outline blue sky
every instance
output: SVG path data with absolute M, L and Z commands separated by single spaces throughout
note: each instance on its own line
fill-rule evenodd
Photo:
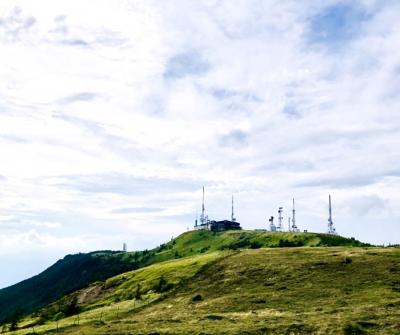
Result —
M 335 3 L 323 9 L 318 13 L 311 17 L 310 24 L 308 28 L 309 42 L 317 44 L 324 44 L 330 48 L 330 51 L 340 50 L 341 45 L 345 45 L 349 42 L 350 43 L 360 34 L 362 34 L 362 25 L 369 19 L 365 8 L 355 1 L 346 1 Z
M 291 198 L 296 197 L 299 228 L 320 232 L 326 231 L 328 194 L 332 194 L 334 221 L 339 234 L 378 244 L 400 243 L 400 96 L 398 92 L 400 81 L 400 4 L 395 1 L 360 0 L 356 1 L 237 0 L 97 1 L 52 1 L 4 0 L 0 3 L 0 271 L 0 288 L 40 272 L 66 254 L 102 249 L 121 249 L 124 241 L 130 250 L 151 248 L 188 229 L 200 210 L 201 188 L 206 185 L 206 209 L 212 218 L 220 219 L 230 217 L 230 196 L 235 193 L 237 218 L 246 229 L 265 228 L 269 217 L 281 206 L 289 216 Z

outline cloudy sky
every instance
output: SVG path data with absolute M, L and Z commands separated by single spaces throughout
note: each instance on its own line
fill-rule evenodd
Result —
M 283 206 L 286 223 L 292 197 L 296 198 L 299 228 L 319 232 L 326 232 L 328 195 L 332 193 L 334 221 L 339 234 L 378 244 L 400 243 L 400 3 L 396 0 L 306 0 L 206 0 L 198 1 L 176 0 L 95 0 L 0 0 L 0 288 L 39 272 L 66 254 L 101 249 L 121 249 L 123 241 L 132 250 L 151 248 L 188 229 L 200 211 L 202 185 L 206 185 L 206 209 L 211 218 L 220 219 L 230 217 L 230 196 L 235 193 L 237 218 L 245 229 L 266 228 L 268 216 L 275 215 L 279 206 Z

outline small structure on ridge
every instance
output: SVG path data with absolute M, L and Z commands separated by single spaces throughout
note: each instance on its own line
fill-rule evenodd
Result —
M 230 230 L 238 230 L 242 229 L 239 222 L 238 223 L 236 219 L 234 213 L 234 199 L 232 195 L 232 205 L 231 220 L 224 220 L 218 221 L 209 219 L 208 215 L 205 214 L 205 198 L 204 185 L 203 188 L 203 193 L 202 210 L 200 218 L 200 224 L 196 217 L 194 229 L 197 230 L 223 231 Z

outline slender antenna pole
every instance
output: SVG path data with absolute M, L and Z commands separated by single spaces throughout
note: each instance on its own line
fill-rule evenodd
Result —
M 204 204 L 205 200 L 205 194 L 204 185 L 202 191 L 203 191 L 202 200 L 202 212 L 200 220 L 202 225 L 206 224 L 205 223 L 205 202 Z
M 328 227 L 328 233 L 331 234 L 336 234 L 336 231 L 333 225 L 332 214 L 331 196 L 332 195 L 329 195 L 329 210 Z
M 232 194 L 232 206 L 231 217 L 231 221 L 234 222 L 236 221 L 236 219 L 234 215 L 234 197 Z
M 332 212 L 331 199 L 331 195 L 329 195 L 329 221 L 332 222 Z
M 294 231 L 297 227 L 296 226 L 295 209 L 295 200 L 293 197 L 293 202 L 292 217 L 292 227 Z
M 203 187 L 203 191 L 202 206 L 202 210 L 204 216 L 205 206 L 205 194 L 204 185 Z

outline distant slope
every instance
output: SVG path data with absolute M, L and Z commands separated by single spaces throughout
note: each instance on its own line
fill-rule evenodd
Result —
M 276 335 L 293 334 L 349 334 L 398 335 L 400 328 L 400 248 L 301 247 L 297 248 L 266 248 L 254 250 L 220 251 L 160 263 L 116 276 L 100 283 L 96 283 L 71 295 L 78 298 L 81 309 L 79 313 L 79 326 L 77 315 L 61 318 L 58 322 L 59 332 L 66 334 L 155 334 L 162 335 L 171 334 L 192 335 L 209 334 L 272 334 Z M 38 325 L 35 317 L 24 320 L 20 325 L 21 329 L 10 334 L 16 335 L 28 334 L 34 325 L 35 334 L 51 334 L 57 329 L 57 314 L 42 325 Z
M 87 254 L 69 255 L 38 275 L 22 282 L 4 289 L 0 290 L 0 323 L 18 309 L 25 313 L 30 313 L 43 307 L 69 293 L 85 287 L 94 282 L 103 280 L 120 273 L 168 260 L 219 250 L 233 250 L 246 248 L 312 246 L 360 246 L 365 245 L 358 241 L 332 235 L 309 233 L 273 233 L 254 231 L 230 231 L 215 233 L 207 231 L 193 231 L 184 233 L 175 239 L 152 250 L 147 250 L 139 252 L 95 252 Z
M 107 252 L 95 252 L 95 253 L 71 255 L 67 256 L 40 274 L 29 279 L 4 289 L 0 290 L 0 321 L 2 321 L 9 315 L 18 309 L 25 313 L 31 312 L 55 300 L 61 296 L 86 286 L 93 281 L 102 280 L 114 275 L 136 268 L 134 264 L 124 259 L 121 253 Z
M 104 281 L 94 283 L 87 287 L 72 293 L 64 297 L 34 314 L 39 318 L 36 320 L 51 320 L 60 312 L 60 307 L 72 301 L 77 302 L 76 311 L 81 312 L 96 309 L 100 307 L 113 305 L 120 302 L 136 300 L 136 308 L 150 301 L 154 301 L 162 297 L 167 293 L 180 287 L 197 275 L 201 273 L 217 261 L 232 254 L 234 252 L 224 251 L 221 251 L 192 256 L 158 263 L 140 269 L 127 272 L 110 278 Z

